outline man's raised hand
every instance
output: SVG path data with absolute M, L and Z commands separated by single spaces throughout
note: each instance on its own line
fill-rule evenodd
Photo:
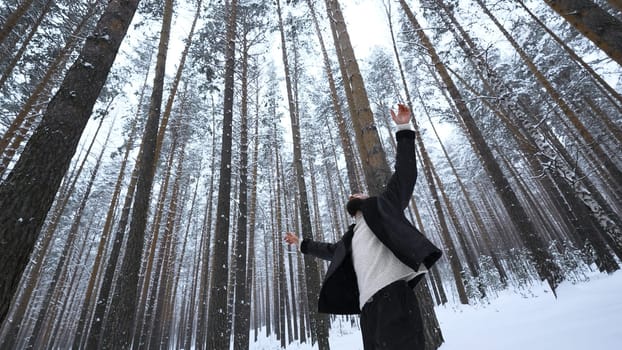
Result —
M 409 108 L 406 105 L 402 104 L 398 104 L 398 110 L 397 114 L 392 110 L 394 109 L 390 109 L 391 116 L 393 120 L 397 125 L 406 124 L 410 121 L 411 115 Z
M 299 238 L 292 232 L 287 232 L 284 238 L 285 241 L 289 244 L 293 244 L 298 245 L 299 243 Z

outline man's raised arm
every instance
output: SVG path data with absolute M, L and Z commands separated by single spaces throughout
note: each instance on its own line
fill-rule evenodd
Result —
M 396 114 L 392 109 L 390 110 L 391 116 L 396 125 L 397 132 L 396 133 L 397 144 L 395 170 L 389 181 L 385 190 L 382 195 L 386 200 L 397 205 L 402 209 L 406 208 L 414 190 L 417 174 L 415 151 L 414 145 L 415 133 L 410 122 L 411 113 L 408 107 L 402 104 L 398 104 L 398 110 Z

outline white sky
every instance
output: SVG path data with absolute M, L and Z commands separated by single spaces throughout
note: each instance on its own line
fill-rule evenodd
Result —
M 352 2 L 342 1 L 344 16 L 353 47 L 358 58 L 364 58 L 376 46 L 383 46 L 391 48 L 390 35 L 386 18 L 385 11 L 382 5 L 383 0 L 375 1 L 364 1 L 359 0 Z M 394 26 L 398 20 L 394 19 Z

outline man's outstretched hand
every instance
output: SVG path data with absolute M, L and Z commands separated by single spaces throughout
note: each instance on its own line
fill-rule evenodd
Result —
M 411 115 L 409 108 L 406 105 L 402 104 L 398 104 L 398 110 L 397 115 L 392 108 L 390 111 L 393 120 L 397 125 L 406 124 L 410 121 Z
M 299 238 L 292 232 L 287 232 L 284 238 L 285 241 L 289 244 L 293 244 L 298 245 L 299 243 Z

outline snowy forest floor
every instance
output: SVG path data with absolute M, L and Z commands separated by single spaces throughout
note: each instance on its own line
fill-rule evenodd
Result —
M 612 350 L 622 349 L 622 270 L 610 275 L 595 273 L 587 276 L 589 280 L 575 283 L 565 282 L 557 288 L 557 300 L 546 285 L 536 283 L 528 290 L 507 290 L 496 296 L 491 296 L 485 303 L 474 305 L 447 305 L 435 308 L 445 340 L 439 350 L 525 350 L 577 350 L 581 349 Z M 348 322 L 333 323 L 330 339 L 331 349 L 344 350 L 355 350 L 362 349 L 360 330 L 350 327 Z M 279 349 L 278 340 L 262 336 L 250 349 Z M 286 349 L 291 350 L 303 350 L 318 349 L 307 344 L 292 343 Z

